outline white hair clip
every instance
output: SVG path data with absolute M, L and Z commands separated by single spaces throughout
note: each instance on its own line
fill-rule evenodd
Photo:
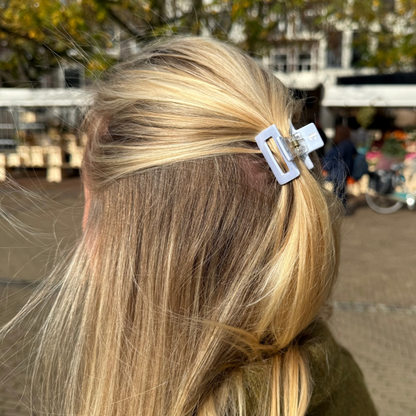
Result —
M 272 125 L 257 135 L 255 139 L 261 151 L 278 181 L 282 185 L 287 183 L 298 177 L 300 173 L 296 165 L 293 160 L 297 156 L 303 160 L 308 169 L 312 169 L 314 166 L 309 156 L 310 153 L 325 145 L 314 123 L 311 123 L 297 130 L 293 126 L 290 121 L 290 137 L 283 137 L 275 125 Z M 283 158 L 288 168 L 288 172 L 283 172 L 268 146 L 267 140 L 273 139 Z

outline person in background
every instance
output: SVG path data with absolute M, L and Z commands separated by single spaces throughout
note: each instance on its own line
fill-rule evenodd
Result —
M 341 200 L 345 208 L 347 207 L 347 195 L 346 193 L 347 177 L 350 176 L 353 170 L 354 158 L 357 153 L 357 151 L 351 139 L 350 129 L 346 126 L 338 125 L 336 129 L 333 147 L 328 152 L 323 161 L 323 169 L 328 172 L 326 179 L 334 183 L 334 192 Z

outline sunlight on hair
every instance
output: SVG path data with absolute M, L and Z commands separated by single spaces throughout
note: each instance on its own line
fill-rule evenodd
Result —
M 338 219 L 339 205 L 334 196 L 324 188 L 319 164 L 311 172 L 296 158 L 301 177 L 280 187 L 255 143 L 255 135 L 274 123 L 285 136 L 289 130 L 288 120 L 299 120 L 301 105 L 272 73 L 232 46 L 206 38 L 176 37 L 146 45 L 134 59 L 118 66 L 95 86 L 94 97 L 84 127 L 89 137 L 82 169 L 91 199 L 83 233 L 69 262 L 54 271 L 40 295 L 25 307 L 28 312 L 44 297 L 53 299 L 51 310 L 40 329 L 35 371 L 42 376 L 41 401 L 37 413 L 100 416 L 300 416 L 306 414 L 312 390 L 310 370 L 299 336 L 325 310 L 337 274 L 339 257 Z M 282 164 L 282 156 L 272 147 L 276 159 Z

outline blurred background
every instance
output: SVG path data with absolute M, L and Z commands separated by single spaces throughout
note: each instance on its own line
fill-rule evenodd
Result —
M 138 53 L 143 45 L 157 37 L 184 34 L 211 36 L 233 43 L 272 70 L 296 97 L 304 100 L 303 123 L 315 122 L 326 142 L 322 161 L 340 139 L 351 141 L 360 156 L 361 173 L 347 172 L 347 215 L 344 220 L 341 270 L 333 301 L 334 311 L 330 323 L 336 338 L 351 351 L 362 369 L 380 415 L 416 415 L 416 211 L 416 46 L 416 0 L 281 1 L 231 0 L 153 0 L 0 0 L 0 326 L 12 318 L 48 273 L 55 260 L 65 255 L 79 235 L 82 215 L 83 197 L 79 171 L 86 139 L 80 128 L 89 98 L 88 87 L 113 65 Z M 27 329 L 16 328 L 0 348 L 0 416 L 28 415 L 27 372 L 30 368 L 28 343 L 17 342 L 27 335 Z M 349 133 L 341 139 L 336 137 L 340 126 Z M 16 180 L 19 187 L 6 184 L 9 175 Z M 328 185 L 334 187 L 328 171 Z

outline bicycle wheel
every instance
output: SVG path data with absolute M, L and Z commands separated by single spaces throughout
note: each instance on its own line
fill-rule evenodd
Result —
M 379 194 L 374 191 L 370 190 L 366 192 L 365 197 L 367 203 L 370 208 L 374 211 L 381 214 L 390 214 L 398 211 L 405 203 L 391 199 L 386 195 Z

